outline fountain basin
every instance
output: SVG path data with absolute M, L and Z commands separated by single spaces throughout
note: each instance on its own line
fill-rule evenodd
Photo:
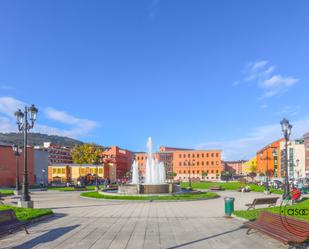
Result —
M 136 194 L 159 194 L 172 193 L 180 191 L 179 186 L 171 183 L 166 183 L 164 184 L 128 184 L 120 185 L 118 188 L 118 193 L 121 194 L 133 195 Z

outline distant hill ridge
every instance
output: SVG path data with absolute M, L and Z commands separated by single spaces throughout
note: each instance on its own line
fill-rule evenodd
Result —
M 34 146 L 39 145 L 43 145 L 44 142 L 49 142 L 63 146 L 69 147 L 73 147 L 76 145 L 80 145 L 84 144 L 83 142 L 72 138 L 55 135 L 50 135 L 38 133 L 28 133 L 28 145 Z M 0 142 L 12 144 L 17 144 L 22 145 L 23 143 L 23 135 L 20 133 L 0 133 Z

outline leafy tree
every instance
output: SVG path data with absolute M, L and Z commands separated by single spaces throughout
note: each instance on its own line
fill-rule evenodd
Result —
M 257 175 L 257 173 L 255 172 L 251 172 L 247 175 L 252 179 L 252 182 Z
M 104 148 L 93 143 L 94 144 L 88 144 L 78 145 L 74 147 L 72 152 L 72 156 L 74 163 L 81 164 L 98 164 L 102 162 L 102 154 L 104 150 Z
M 227 180 L 230 179 L 232 177 L 232 173 L 228 171 L 222 171 L 221 174 L 221 180 L 229 181 Z
M 253 164 L 250 166 L 250 172 L 253 173 L 257 173 L 257 165 Z
M 201 176 L 202 174 L 202 177 L 207 177 L 208 175 L 208 173 L 206 172 L 202 172 Z

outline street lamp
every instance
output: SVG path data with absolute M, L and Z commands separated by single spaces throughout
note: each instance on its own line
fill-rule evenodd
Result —
M 186 160 L 185 159 L 185 163 L 186 161 L 189 167 L 189 185 L 188 189 L 191 190 L 192 190 L 191 174 L 191 165 L 190 161 Z
M 292 126 L 287 119 L 284 118 L 280 123 L 281 125 L 282 130 L 285 140 L 285 182 L 284 193 L 283 197 L 285 198 L 288 196 L 289 192 L 289 187 L 288 170 L 288 143 L 291 133 Z
M 19 204 L 21 207 L 25 207 L 29 208 L 33 207 L 33 202 L 32 202 L 29 194 L 29 190 L 27 162 L 27 135 L 28 131 L 34 127 L 34 123 L 36 120 L 38 110 L 33 104 L 29 107 L 25 106 L 24 112 L 22 112 L 20 108 L 15 112 L 16 120 L 17 120 L 18 130 L 22 132 L 24 136 L 24 157 L 23 178 L 23 184 L 21 200 L 20 200 Z M 30 121 L 30 123 L 29 124 L 28 117 Z
M 14 144 L 13 143 L 12 147 L 14 154 L 16 158 L 16 186 L 15 195 L 20 195 L 20 191 L 19 174 L 19 158 L 22 152 L 22 150 L 18 145 Z

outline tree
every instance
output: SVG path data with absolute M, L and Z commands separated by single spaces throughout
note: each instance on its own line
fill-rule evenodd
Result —
M 221 174 L 221 180 L 227 181 L 232 177 L 232 173 L 228 171 L 222 171 Z
M 252 164 L 250 167 L 250 172 L 253 173 L 257 173 L 257 165 L 256 164 Z
M 208 175 L 208 173 L 203 171 L 201 175 L 203 176 L 201 177 L 207 177 Z
M 72 152 L 72 156 L 74 163 L 81 164 L 98 164 L 102 162 L 102 154 L 104 150 L 104 148 L 93 143 L 92 144 L 88 144 L 78 145 L 74 147 Z
M 251 172 L 247 175 L 252 179 L 252 182 L 257 175 L 257 173 L 255 172 Z

